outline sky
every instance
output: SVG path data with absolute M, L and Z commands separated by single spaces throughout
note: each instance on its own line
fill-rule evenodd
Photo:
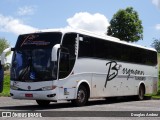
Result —
M 33 32 L 36 30 L 56 28 L 66 28 L 70 27 L 78 29 L 83 29 L 88 30 L 93 32 L 106 33 L 109 22 L 112 18 L 115 13 L 120 9 L 125 9 L 128 7 L 133 7 L 137 11 L 139 15 L 139 19 L 142 20 L 142 24 L 144 28 L 143 36 L 143 40 L 139 40 L 139 41 L 135 43 L 144 46 L 151 47 L 154 38 L 160 38 L 160 0 L 0 0 L 0 38 L 4 38 L 7 39 L 11 46 L 14 47 L 18 36 L 20 34 L 31 32 Z

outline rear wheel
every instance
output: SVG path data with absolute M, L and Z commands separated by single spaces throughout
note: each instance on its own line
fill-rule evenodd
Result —
M 80 86 L 77 93 L 77 99 L 73 100 L 72 99 L 72 103 L 76 106 L 84 106 L 88 100 L 88 93 L 85 87 L 84 86 Z
M 48 106 L 50 103 L 50 101 L 44 100 L 36 100 L 37 104 L 40 106 Z
M 145 89 L 143 85 L 142 85 L 139 87 L 138 100 L 143 100 L 144 99 Z

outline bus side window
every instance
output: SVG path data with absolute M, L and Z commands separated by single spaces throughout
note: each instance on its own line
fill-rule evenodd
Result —
M 75 51 L 76 46 L 75 48 L 76 42 L 75 44 L 76 40 L 77 34 L 72 33 L 68 33 L 66 34 L 65 34 L 62 42 L 62 46 L 63 48 L 61 50 L 61 56 L 59 66 L 60 67 L 59 70 L 59 78 L 61 79 L 66 77 L 71 73 L 75 63 L 76 58 Z
M 70 54 L 67 52 L 63 52 L 65 51 L 61 50 L 60 57 L 59 70 L 59 79 L 64 78 L 68 76 L 70 72 L 70 61 L 69 63 L 70 58 Z

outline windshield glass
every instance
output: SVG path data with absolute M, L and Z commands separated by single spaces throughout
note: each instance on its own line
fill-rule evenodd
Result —
M 33 82 L 36 81 L 40 81 L 55 80 L 57 77 L 57 63 L 51 61 L 51 55 L 52 49 L 55 44 L 60 44 L 61 38 L 61 33 L 35 33 L 37 34 L 32 34 L 22 35 L 18 37 L 17 43 L 15 47 L 15 50 L 13 55 L 11 71 L 11 78 L 12 80 L 21 81 L 29 81 Z

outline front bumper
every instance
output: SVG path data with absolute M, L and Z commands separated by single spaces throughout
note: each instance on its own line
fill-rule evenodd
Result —
M 57 101 L 58 96 L 57 95 L 56 90 L 42 91 L 24 91 L 10 90 L 11 97 L 14 99 L 20 99 L 35 100 L 46 100 Z

